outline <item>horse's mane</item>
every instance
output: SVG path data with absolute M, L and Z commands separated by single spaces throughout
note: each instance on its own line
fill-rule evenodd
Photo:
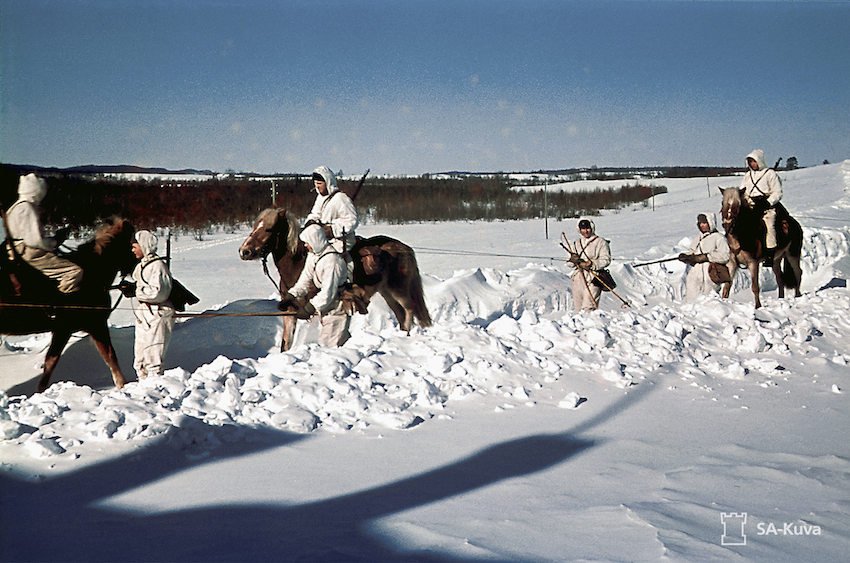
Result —
M 299 225 L 297 219 L 291 211 L 286 210 L 285 214 L 285 218 L 287 225 L 287 231 L 285 234 L 286 243 L 288 252 L 291 256 L 297 253 L 299 242 Z
M 722 188 L 723 198 L 721 213 L 722 220 L 726 220 L 728 206 L 736 205 L 737 209 L 731 232 L 727 231 L 727 235 L 732 235 L 737 238 L 742 248 L 749 252 L 757 252 L 756 244 L 763 237 L 764 226 L 760 215 L 751 207 L 738 188 Z
M 128 221 L 119 217 L 113 217 L 109 222 L 102 225 L 96 230 L 93 242 L 93 249 L 95 254 L 102 255 L 105 249 L 108 248 L 118 235 L 126 232 Z
M 119 217 L 114 217 L 99 225 L 96 229 L 93 237 L 79 245 L 75 251 L 69 256 L 73 259 L 75 255 L 91 255 L 102 256 L 105 250 L 109 248 L 118 236 L 132 231 L 132 228 L 127 220 Z

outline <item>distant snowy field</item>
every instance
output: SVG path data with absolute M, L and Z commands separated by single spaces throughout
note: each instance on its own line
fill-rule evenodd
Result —
M 656 181 L 669 189 L 651 205 L 640 205 L 594 218 L 598 233 L 611 241 L 618 294 L 632 307 L 605 293 L 600 312 L 573 315 L 568 275 L 557 241 L 561 231 L 577 238 L 576 221 L 515 221 L 363 226 L 359 233 L 395 236 L 415 247 L 435 327 L 400 334 L 379 297 L 367 315 L 354 317 L 351 341 L 338 350 L 315 346 L 316 328 L 301 323 L 294 350 L 280 354 L 278 320 L 267 317 L 188 319 L 177 324 L 165 375 L 112 390 L 108 371 L 86 338 L 70 343 L 46 394 L 32 395 L 48 336 L 8 337 L 0 350 L 0 520 L 0 559 L 5 561 L 502 560 L 689 560 L 838 561 L 850 554 L 850 346 L 850 161 L 783 173 L 785 204 L 805 227 L 803 298 L 778 301 L 772 277 L 763 272 L 764 308 L 754 313 L 746 274 L 739 272 L 732 299 L 682 304 L 685 266 L 677 261 L 635 269 L 631 264 L 677 254 L 688 246 L 698 212 L 719 210 L 718 186 L 738 185 L 739 177 Z M 240 262 L 236 251 L 246 232 L 214 235 L 200 242 L 184 236 L 174 241 L 172 271 L 202 299 L 193 310 L 273 311 L 277 295 L 258 263 Z M 124 371 L 131 372 L 133 331 L 129 311 L 122 307 L 112 316 L 112 333 Z

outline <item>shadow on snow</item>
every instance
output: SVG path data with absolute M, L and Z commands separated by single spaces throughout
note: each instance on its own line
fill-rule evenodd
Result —
M 262 429 L 227 426 L 210 427 L 194 419 L 139 452 L 39 482 L 21 481 L 8 472 L 0 476 L 0 518 L 3 522 L 0 555 L 3 561 L 220 561 L 321 560 L 444 561 L 460 559 L 431 551 L 409 551 L 372 529 L 374 520 L 460 495 L 506 480 L 539 472 L 572 459 L 598 444 L 597 440 L 578 436 L 640 401 L 652 386 L 638 387 L 609 408 L 565 433 L 532 435 L 490 446 L 454 463 L 381 486 L 325 500 L 296 505 L 258 504 L 233 504 L 156 513 L 129 513 L 97 506 L 98 502 L 203 464 L 234 458 L 292 444 L 309 436 Z M 207 436 L 206 441 L 220 445 L 205 457 L 186 455 L 185 449 L 174 449 L 174 443 L 190 449 L 196 436 Z M 268 467 L 269 471 L 285 472 L 287 467 Z

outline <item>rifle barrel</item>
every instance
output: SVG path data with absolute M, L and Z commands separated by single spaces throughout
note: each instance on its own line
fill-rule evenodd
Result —
M 648 265 L 661 263 L 673 261 L 678 260 L 678 256 L 674 257 L 670 257 L 652 261 L 642 263 L 638 263 L 632 264 L 632 267 L 639 267 Z
M 356 199 L 371 169 L 367 169 L 359 181 L 358 184 L 350 197 L 352 201 Z

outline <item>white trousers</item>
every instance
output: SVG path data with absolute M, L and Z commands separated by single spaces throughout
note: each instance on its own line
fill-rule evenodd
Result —
M 771 249 L 777 246 L 776 228 L 775 227 L 776 212 L 775 208 L 771 208 L 764 214 L 763 218 L 766 228 L 766 247 Z
M 349 330 L 351 318 L 348 314 L 335 310 L 334 312 L 320 316 L 320 331 L 318 340 L 320 345 L 326 347 L 335 347 L 342 346 L 351 336 Z
M 15 245 L 17 251 L 26 262 L 34 268 L 40 271 L 46 276 L 56 281 L 58 285 L 58 290 L 63 293 L 71 293 L 78 290 L 83 276 L 83 271 L 79 265 L 55 254 L 44 250 L 25 246 L 21 241 Z
M 708 273 L 710 262 L 706 262 L 696 264 L 692 266 L 686 277 L 686 301 L 694 301 L 700 295 L 715 292 L 719 290 L 720 286 L 712 282 Z
M 164 357 L 171 339 L 175 320 L 173 308 L 165 305 L 153 305 L 137 302 L 134 309 L 135 325 L 134 368 L 139 379 L 143 379 L 149 375 L 161 375 L 164 371 Z
M 592 278 L 592 274 L 581 271 L 577 271 L 572 278 L 572 296 L 575 311 L 588 311 L 597 309 L 602 290 L 591 282 Z

